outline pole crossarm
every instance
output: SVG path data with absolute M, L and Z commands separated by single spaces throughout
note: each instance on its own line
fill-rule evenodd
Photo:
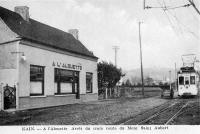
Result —
M 200 10 L 198 9 L 193 1 L 194 0 L 188 0 L 189 3 L 184 5 L 178 6 L 162 6 L 158 7 L 152 6 L 146 6 L 146 4 L 145 0 L 144 0 L 143 5 L 144 9 L 148 9 L 157 8 L 158 9 L 159 8 L 165 10 L 172 10 L 185 7 L 193 6 L 193 7 L 200 16 Z
M 115 52 L 115 65 L 117 68 L 117 52 L 119 48 L 118 46 L 113 46 L 113 48 Z
M 176 6 L 173 7 L 167 6 L 154 7 L 152 6 L 145 6 L 144 10 L 145 9 L 159 8 L 165 10 L 170 10 L 184 7 L 188 7 L 192 5 L 193 4 L 184 4 L 186 5 Z

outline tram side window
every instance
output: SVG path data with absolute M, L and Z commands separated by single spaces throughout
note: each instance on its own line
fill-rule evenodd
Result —
M 184 77 L 180 76 L 179 79 L 179 85 L 184 85 Z
M 195 84 L 195 76 L 190 76 L 190 84 Z

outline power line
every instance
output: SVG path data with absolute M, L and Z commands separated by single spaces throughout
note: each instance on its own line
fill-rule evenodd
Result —
M 179 8 L 188 7 L 192 5 L 193 4 L 186 4 L 178 6 L 166 6 L 166 4 L 163 5 L 165 6 L 157 6 L 159 7 L 153 6 L 146 6 L 146 4 L 145 0 L 144 1 L 144 9 L 158 8 L 160 8 L 164 10 L 170 10 Z
M 179 25 L 179 29 L 182 30 L 179 24 L 181 24 L 181 25 L 185 27 L 186 29 L 183 30 L 191 34 L 196 38 L 199 39 L 199 38 L 194 32 L 190 31 L 188 27 L 184 25 L 178 20 L 177 16 L 174 16 L 169 10 L 165 10 L 163 9 L 164 12 L 171 26 L 174 30 L 175 32 L 175 29 L 172 23 L 172 22 L 169 17 L 165 11 L 169 11 L 167 12 L 169 13 L 174 17 L 177 22 L 178 26 Z M 164 0 L 163 1 L 164 7 L 166 7 L 166 4 Z M 157 0 L 158 4 L 160 4 L 162 6 L 160 2 Z M 174 10 L 174 12 L 175 12 L 175 11 Z
M 172 16 L 173 16 L 177 22 L 177 23 L 179 26 L 180 29 L 182 30 L 180 25 L 182 25 L 183 26 L 183 29 L 186 32 L 190 33 L 191 35 L 193 35 L 196 39 L 199 39 L 198 35 L 195 34 L 195 33 L 190 30 L 191 29 L 186 26 L 185 24 L 182 23 L 182 22 L 178 19 L 178 17 L 176 16 L 176 14 L 174 15 L 170 11 L 167 12 Z M 175 11 L 174 12 L 175 12 Z M 179 25 L 180 24 L 180 25 Z
M 176 34 L 176 30 L 175 27 L 174 27 L 172 22 L 166 12 L 165 11 L 167 10 L 163 10 L 164 13 L 170 25 Z M 157 0 L 158 4 L 161 6 L 163 5 Z M 163 2 L 164 6 L 166 7 L 164 0 Z
M 200 16 L 200 12 L 194 3 L 193 0 L 188 0 L 193 7 Z
M 199 19 L 197 19 L 197 15 L 196 17 L 191 10 L 193 10 L 191 8 L 187 8 L 191 15 L 193 16 L 194 20 L 198 21 L 199 23 Z
M 177 23 L 176 23 L 178 25 L 180 33 L 181 32 L 181 34 L 183 34 L 183 32 L 182 32 L 183 30 L 182 30 L 182 27 L 179 25 L 183 23 L 180 23 L 180 21 L 178 19 L 176 15 L 176 13 L 174 15 L 169 11 L 168 12 L 170 15 L 173 16 Z M 175 11 L 174 12 L 175 12 Z
M 186 4 L 178 6 L 165 6 L 167 5 L 158 7 L 152 6 L 146 6 L 146 4 L 145 0 L 144 1 L 144 9 L 158 8 L 160 8 L 164 10 L 171 10 L 181 8 L 190 7 L 188 6 L 193 6 L 193 7 L 200 16 L 200 12 L 199 9 L 198 9 L 193 1 L 194 0 L 188 0 L 189 4 Z
M 176 20 L 178 24 L 181 24 L 185 28 L 183 30 L 191 34 L 192 35 L 196 38 L 199 39 L 198 35 L 196 35 L 197 34 L 193 32 L 187 26 L 180 21 L 179 21 L 178 17 L 176 15 L 174 15 L 171 12 L 169 12 Z M 180 25 L 179 26 L 180 26 Z
M 186 4 L 181 6 L 170 7 L 163 10 L 170 10 L 179 8 L 188 7 L 192 5 L 190 4 Z
M 176 32 L 175 26 L 174 26 L 172 22 L 173 22 L 168 15 L 166 11 L 168 11 L 168 13 L 172 15 L 175 19 L 176 20 L 180 30 L 182 30 L 180 25 L 178 24 L 180 24 L 186 28 L 183 30 L 191 34 L 196 38 L 199 39 L 199 38 L 195 33 L 190 30 L 189 29 L 189 28 L 180 22 L 177 17 L 172 14 L 169 10 L 165 10 L 163 9 L 165 15 L 168 20 L 168 21 L 170 24 L 170 25 L 175 32 Z M 166 4 L 164 0 L 163 0 L 163 4 L 165 6 L 162 6 L 162 4 L 157 0 L 157 1 L 160 6 L 165 7 L 166 7 Z

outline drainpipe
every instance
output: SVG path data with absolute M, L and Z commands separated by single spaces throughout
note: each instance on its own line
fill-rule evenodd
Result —
M 17 67 L 17 80 L 15 84 L 16 90 L 16 110 L 20 109 L 19 108 L 19 72 L 20 70 L 19 65 L 20 59 L 19 58 L 21 57 L 20 54 L 15 55 L 17 56 L 17 65 L 16 63 Z M 19 41 L 17 44 L 17 52 L 19 52 Z

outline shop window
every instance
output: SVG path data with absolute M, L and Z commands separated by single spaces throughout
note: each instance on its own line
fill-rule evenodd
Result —
M 88 93 L 92 93 L 92 91 L 93 89 L 92 90 L 93 86 L 92 88 L 93 82 L 93 74 L 92 73 L 88 73 L 87 71 L 86 76 L 86 92 Z
M 179 85 L 184 85 L 184 78 L 185 77 L 181 76 L 179 78 Z
M 190 76 L 190 84 L 195 84 L 195 76 Z
M 30 66 L 30 96 L 35 96 L 44 95 L 44 68 L 43 66 L 31 65 Z
M 61 69 L 55 68 L 55 73 L 54 71 L 55 77 L 55 94 L 73 94 L 77 93 L 78 88 L 78 84 L 79 76 L 78 72 L 64 69 Z

